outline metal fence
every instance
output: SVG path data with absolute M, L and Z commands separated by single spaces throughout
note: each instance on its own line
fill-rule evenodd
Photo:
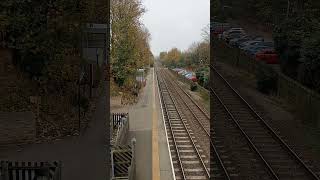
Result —
M 304 121 L 312 124 L 316 126 L 320 127 L 320 111 L 318 110 L 320 105 L 320 95 L 316 92 L 309 89 L 305 87 L 300 83 L 281 73 L 274 69 L 274 72 L 277 76 L 278 85 L 277 86 L 277 96 L 287 101 L 295 109 L 297 113 Z M 213 49 L 214 59 L 216 60 L 244 70 L 250 73 L 254 73 L 258 71 L 259 68 L 269 68 L 269 66 L 264 66 L 262 62 L 258 62 L 243 53 L 241 53 L 239 49 L 230 47 L 225 43 L 221 40 L 215 39 L 213 45 Z
M 110 130 L 111 136 L 113 140 L 111 141 L 113 141 L 112 145 L 116 146 L 125 144 L 127 140 L 128 136 L 129 128 L 129 117 L 128 113 L 112 113 L 111 116 L 111 123 Z
M 117 146 L 112 149 L 111 154 L 111 162 L 112 166 L 111 171 L 111 179 L 114 180 L 121 180 L 119 179 L 125 180 L 123 179 L 129 180 L 133 180 L 135 177 L 135 146 L 136 140 L 132 138 L 131 142 L 131 146 Z
M 10 161 L 0 161 L 0 179 L 3 180 L 36 180 L 40 179 L 51 180 L 61 180 L 61 162 L 57 161 L 51 162 L 24 162 L 18 161 L 14 162 Z

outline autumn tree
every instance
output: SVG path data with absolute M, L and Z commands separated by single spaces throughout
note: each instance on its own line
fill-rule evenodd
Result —
M 122 86 L 131 84 L 133 83 L 124 83 L 129 81 L 132 82 L 135 77 L 136 70 L 145 66 L 149 64 L 152 57 L 149 44 L 150 38 L 150 34 L 140 21 L 140 17 L 144 14 L 145 10 L 140 0 L 112 0 L 111 3 L 111 68 L 113 77 L 118 86 Z
M 174 61 L 172 62 L 177 63 L 179 61 L 181 54 L 180 50 L 177 49 L 177 48 L 173 48 L 168 52 L 167 57 L 167 59 L 170 61 Z
M 167 56 L 167 52 L 160 52 L 159 56 L 160 60 L 164 61 L 165 60 Z

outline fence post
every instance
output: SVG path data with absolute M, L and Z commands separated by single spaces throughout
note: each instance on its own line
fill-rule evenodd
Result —
M 59 161 L 58 164 L 58 180 L 62 180 L 62 161 Z
M 128 125 L 128 132 L 130 129 L 130 124 L 129 117 L 129 113 L 127 113 L 127 117 Z
M 135 177 L 135 168 L 136 170 L 135 165 L 135 150 L 136 140 L 134 137 L 131 141 L 132 147 L 132 154 L 131 165 L 132 169 L 131 170 L 133 174 L 133 177 Z
M 113 157 L 114 149 L 112 149 L 111 152 L 111 179 L 114 179 L 114 161 Z
M 1 161 L 1 180 L 9 180 L 9 174 L 8 163 L 4 161 Z

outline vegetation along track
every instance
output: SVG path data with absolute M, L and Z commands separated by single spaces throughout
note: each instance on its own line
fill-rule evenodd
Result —
M 185 91 L 178 86 L 172 75 L 165 70 L 161 70 L 157 69 L 158 80 L 163 106 L 171 153 L 174 164 L 176 179 L 209 179 L 209 161 L 210 143 L 214 152 L 211 156 L 212 178 L 215 179 L 230 179 L 229 175 L 226 170 L 226 168 L 222 163 L 222 161 L 214 146 L 210 139 L 210 134 L 208 133 L 210 125 L 209 121 L 210 119 L 206 112 L 201 109 L 191 98 Z
M 225 113 L 230 117 L 226 118 L 216 119 L 216 121 L 226 121 L 236 127 L 249 146 L 251 150 L 260 161 L 256 163 L 264 164 L 262 166 L 269 175 L 269 179 L 293 179 L 297 180 L 306 179 L 319 179 L 317 176 L 296 154 L 276 133 L 264 120 L 261 116 L 259 116 L 256 112 L 242 97 L 223 77 L 214 66 L 211 66 L 212 74 L 211 74 L 214 86 L 211 89 L 213 99 L 221 106 L 214 108 L 223 108 Z M 228 126 L 214 126 L 214 128 L 225 128 Z M 218 129 L 219 133 L 225 130 Z M 230 139 L 234 134 L 229 134 Z M 238 149 L 234 150 L 238 152 Z

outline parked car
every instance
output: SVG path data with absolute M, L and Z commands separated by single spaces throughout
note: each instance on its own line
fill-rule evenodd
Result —
M 229 42 L 229 45 L 233 47 L 238 47 L 239 45 L 240 44 L 246 41 L 247 41 L 251 40 L 249 36 L 245 35 L 242 36 L 238 38 L 231 39 Z
M 257 46 L 253 46 L 249 49 L 248 49 L 244 52 L 250 56 L 253 56 L 258 52 L 265 49 L 270 49 L 270 47 L 268 46 L 259 45 Z
M 262 42 L 259 44 L 271 47 L 274 47 L 274 43 L 272 42 Z
M 212 25 L 211 29 L 214 35 L 222 34 L 223 32 L 228 30 L 230 29 L 230 25 L 227 23 L 216 23 Z
M 177 73 L 181 75 L 184 73 L 186 73 L 186 70 L 183 70 L 183 69 Z
M 185 70 L 181 75 L 185 76 L 185 75 L 189 73 L 189 72 Z
M 189 72 L 184 75 L 185 77 L 189 77 L 193 75 L 192 72 Z
M 234 32 L 230 33 L 226 36 L 224 40 L 225 40 L 226 43 L 229 43 L 230 40 L 237 38 L 239 38 L 245 35 L 246 34 L 244 34 L 240 32 Z
M 264 41 L 264 38 L 261 36 L 255 36 L 251 38 L 254 40 L 260 41 Z
M 263 61 L 267 63 L 268 64 L 278 64 L 279 62 L 279 57 L 277 53 L 276 53 L 274 49 L 265 49 L 261 51 L 260 51 L 255 54 L 255 60 L 258 61 Z
M 245 34 L 245 31 L 241 28 L 232 28 L 228 30 L 223 32 L 222 37 L 224 39 L 230 35 L 230 34 L 234 33 L 238 33 Z
M 242 42 L 239 46 L 240 49 L 244 50 L 250 46 L 254 45 L 258 43 L 261 43 L 261 41 L 253 40 L 249 41 L 247 41 L 243 43 Z
M 174 68 L 173 71 L 178 72 L 182 70 L 181 68 Z
M 232 32 L 239 31 L 243 32 L 245 31 L 241 28 L 230 28 L 230 29 L 224 32 L 223 35 L 227 35 L 227 34 Z

